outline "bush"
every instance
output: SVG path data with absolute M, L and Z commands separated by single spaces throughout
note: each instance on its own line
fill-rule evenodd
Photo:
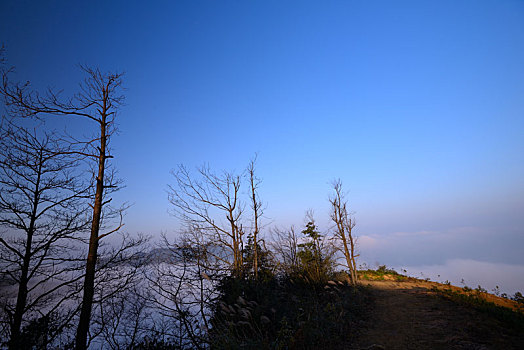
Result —
M 524 299 L 523 295 L 519 292 L 516 292 L 512 298 L 512 300 L 513 300 L 521 304 L 524 304 Z

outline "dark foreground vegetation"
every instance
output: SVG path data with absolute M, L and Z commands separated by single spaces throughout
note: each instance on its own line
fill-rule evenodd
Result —
M 281 278 L 274 278 L 258 283 L 253 281 L 229 279 L 224 280 L 220 287 L 222 294 L 216 306 L 212 320 L 213 327 L 210 333 L 212 349 L 321 349 L 325 348 L 344 349 L 356 334 L 370 300 L 364 288 L 351 286 L 345 281 L 329 280 L 327 284 L 309 283 L 303 279 L 286 276 Z

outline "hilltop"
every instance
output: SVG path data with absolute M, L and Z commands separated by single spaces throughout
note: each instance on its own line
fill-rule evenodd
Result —
M 474 290 L 403 276 L 391 271 L 387 273 L 379 273 L 371 271 L 360 272 L 362 285 L 367 286 L 373 300 L 365 322 L 352 346 L 353 349 L 518 349 L 524 348 L 524 305 L 515 301 L 493 295 L 481 290 Z

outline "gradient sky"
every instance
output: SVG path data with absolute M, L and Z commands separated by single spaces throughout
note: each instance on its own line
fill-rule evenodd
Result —
M 154 234 L 173 231 L 178 222 L 168 215 L 167 184 L 173 182 L 168 172 L 180 163 L 192 167 L 208 162 L 213 169 L 242 171 L 254 154 L 258 152 L 258 173 L 263 181 L 260 193 L 267 206 L 265 222 L 284 226 L 302 223 L 305 209 L 314 208 L 321 227 L 328 228 L 327 203 L 331 179 L 342 178 L 358 223 L 362 260 L 402 266 L 437 265 L 458 259 L 517 266 L 519 277 L 524 277 L 524 1 L 167 1 L 163 2 L 103 1 L 23 1 L 5 0 L 0 3 L 0 41 L 6 45 L 8 62 L 16 66 L 17 80 L 30 80 L 35 88 L 54 87 L 73 92 L 83 77 L 76 64 L 97 66 L 104 70 L 125 71 L 126 105 L 119 114 L 120 133 L 113 141 L 116 165 L 127 186 L 116 199 L 134 203 L 127 216 L 127 231 Z M 71 122 L 71 129 L 83 127 L 77 122 Z

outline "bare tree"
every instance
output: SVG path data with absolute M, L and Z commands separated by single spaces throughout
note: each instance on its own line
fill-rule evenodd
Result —
M 96 348 L 103 345 L 115 349 L 126 348 L 132 348 L 144 334 L 147 310 L 146 301 L 143 294 L 147 287 L 143 280 L 145 264 L 143 250 L 147 248 L 148 237 L 140 235 L 132 237 L 125 233 L 121 233 L 119 244 L 102 244 L 99 248 L 99 260 L 96 267 L 95 290 L 91 323 L 87 344 Z
M 342 187 L 342 183 L 340 179 L 332 181 L 332 185 L 334 193 L 330 196 L 329 201 L 331 205 L 331 211 L 330 215 L 331 219 L 335 225 L 335 236 L 341 243 L 340 249 L 345 257 L 346 265 L 349 271 L 350 278 L 353 285 L 359 282 L 358 281 L 356 259 L 358 256 L 356 253 L 356 239 L 353 235 L 353 229 L 355 226 L 355 221 L 350 214 L 348 207 Z
M 95 333 L 99 334 L 100 339 L 99 344 L 111 349 L 130 349 L 135 347 L 145 335 L 144 334 L 148 329 L 147 323 L 148 317 L 147 299 L 142 296 L 144 291 L 132 288 L 116 293 L 109 293 L 110 296 L 105 300 L 95 312 L 95 316 L 92 321 L 98 329 Z
M 72 149 L 69 144 L 64 144 L 55 134 L 40 132 L 22 127 L 3 117 L 0 132 L 0 228 L 4 230 L 2 234 L 5 238 L 0 237 L 0 262 L 3 274 L 17 286 L 15 306 L 11 307 L 7 301 L 6 310 L 10 320 L 10 349 L 19 349 L 25 341 L 21 336 L 21 328 L 27 314 L 39 312 L 43 316 L 53 313 L 69 296 L 68 288 L 81 278 L 81 274 L 70 275 L 78 268 L 79 256 L 74 254 L 75 250 L 74 241 L 79 241 L 79 233 L 87 229 L 88 220 L 84 213 L 86 208 L 83 200 L 87 195 L 89 186 L 78 180 L 75 173 L 77 159 L 71 156 Z
M 225 172 L 220 175 L 215 174 L 207 167 L 198 168 L 198 178 L 194 179 L 185 167 L 179 166 L 177 171 L 172 172 L 176 182 L 176 186 L 169 186 L 169 201 L 174 207 L 173 213 L 182 220 L 194 237 L 193 244 L 199 245 L 202 249 L 206 249 L 206 254 L 212 256 L 231 270 L 233 275 L 238 277 L 242 276 L 243 262 L 243 240 L 244 232 L 241 220 L 243 212 L 243 208 L 240 199 L 240 192 L 241 176 Z
M 260 268 L 259 263 L 261 255 L 258 250 L 260 227 L 259 221 L 262 214 L 262 205 L 257 192 L 260 181 L 255 174 L 255 160 L 248 165 L 246 176 L 250 186 L 247 195 L 253 214 L 252 218 L 247 217 L 241 197 L 241 181 L 244 176 L 225 172 L 218 174 L 205 167 L 198 168 L 196 174 L 192 174 L 183 166 L 172 172 L 177 183 L 169 188 L 169 200 L 174 207 L 173 214 L 180 218 L 185 228 L 182 239 L 173 245 L 164 240 L 165 246 L 170 247 L 171 255 L 177 259 L 175 263 L 157 265 L 157 270 L 150 277 L 151 290 L 155 291 L 156 301 L 165 318 L 170 315 L 174 318 L 179 337 L 171 332 L 171 339 L 176 339 L 177 346 L 184 348 L 206 348 L 209 322 L 218 293 L 214 283 L 230 273 L 234 277 L 239 278 L 246 277 L 246 271 L 253 269 L 255 276 Z M 255 258 L 252 264 L 251 257 L 246 255 L 246 243 L 256 248 Z M 250 233 L 249 242 L 245 242 L 246 233 Z
M 258 278 L 259 250 L 258 252 L 259 244 L 259 223 L 260 219 L 263 214 L 263 210 L 262 203 L 259 199 L 258 194 L 258 188 L 261 182 L 255 175 L 255 170 L 256 156 L 249 164 L 247 169 L 249 178 L 251 207 L 253 214 L 253 229 L 252 233 L 253 241 L 253 272 L 255 280 Z
M 122 226 L 122 222 L 113 229 L 101 234 L 103 210 L 111 200 L 108 195 L 119 187 L 113 172 L 110 170 L 108 162 L 112 157 L 109 147 L 110 141 L 116 130 L 115 119 L 119 107 L 122 103 L 124 98 L 120 93 L 122 81 L 122 73 L 103 73 L 98 69 L 82 67 L 87 76 L 80 88 L 80 92 L 70 98 L 62 98 L 59 93 L 49 90 L 44 96 L 29 90 L 28 84 L 10 84 L 8 78 L 8 71 L 3 71 L 0 92 L 5 96 L 9 109 L 18 115 L 25 116 L 56 115 L 85 118 L 95 123 L 98 128 L 98 134 L 88 141 L 76 141 L 83 146 L 83 151 L 77 151 L 76 154 L 89 159 L 93 167 L 95 184 L 95 192 L 92 197 L 92 215 L 88 254 L 86 259 L 82 306 L 76 336 L 76 349 L 81 350 L 86 349 L 94 292 L 96 264 L 100 239 L 116 231 Z M 106 213 L 106 218 L 112 217 Z
M 279 268 L 287 274 L 291 274 L 297 271 L 299 263 L 298 252 L 299 240 L 294 228 L 296 227 L 292 226 L 288 229 L 273 228 L 271 231 L 272 240 L 271 247 L 279 263 Z
M 218 295 L 214 281 L 217 269 L 210 267 L 211 261 L 207 260 L 207 250 L 201 246 L 193 244 L 194 236 L 183 237 L 171 244 L 164 235 L 158 260 L 153 263 L 148 270 L 147 278 L 152 296 L 150 302 L 159 311 L 161 318 L 171 320 L 168 327 L 163 327 L 162 338 L 182 349 L 205 349 L 208 341 L 209 320 L 212 315 L 212 307 Z

